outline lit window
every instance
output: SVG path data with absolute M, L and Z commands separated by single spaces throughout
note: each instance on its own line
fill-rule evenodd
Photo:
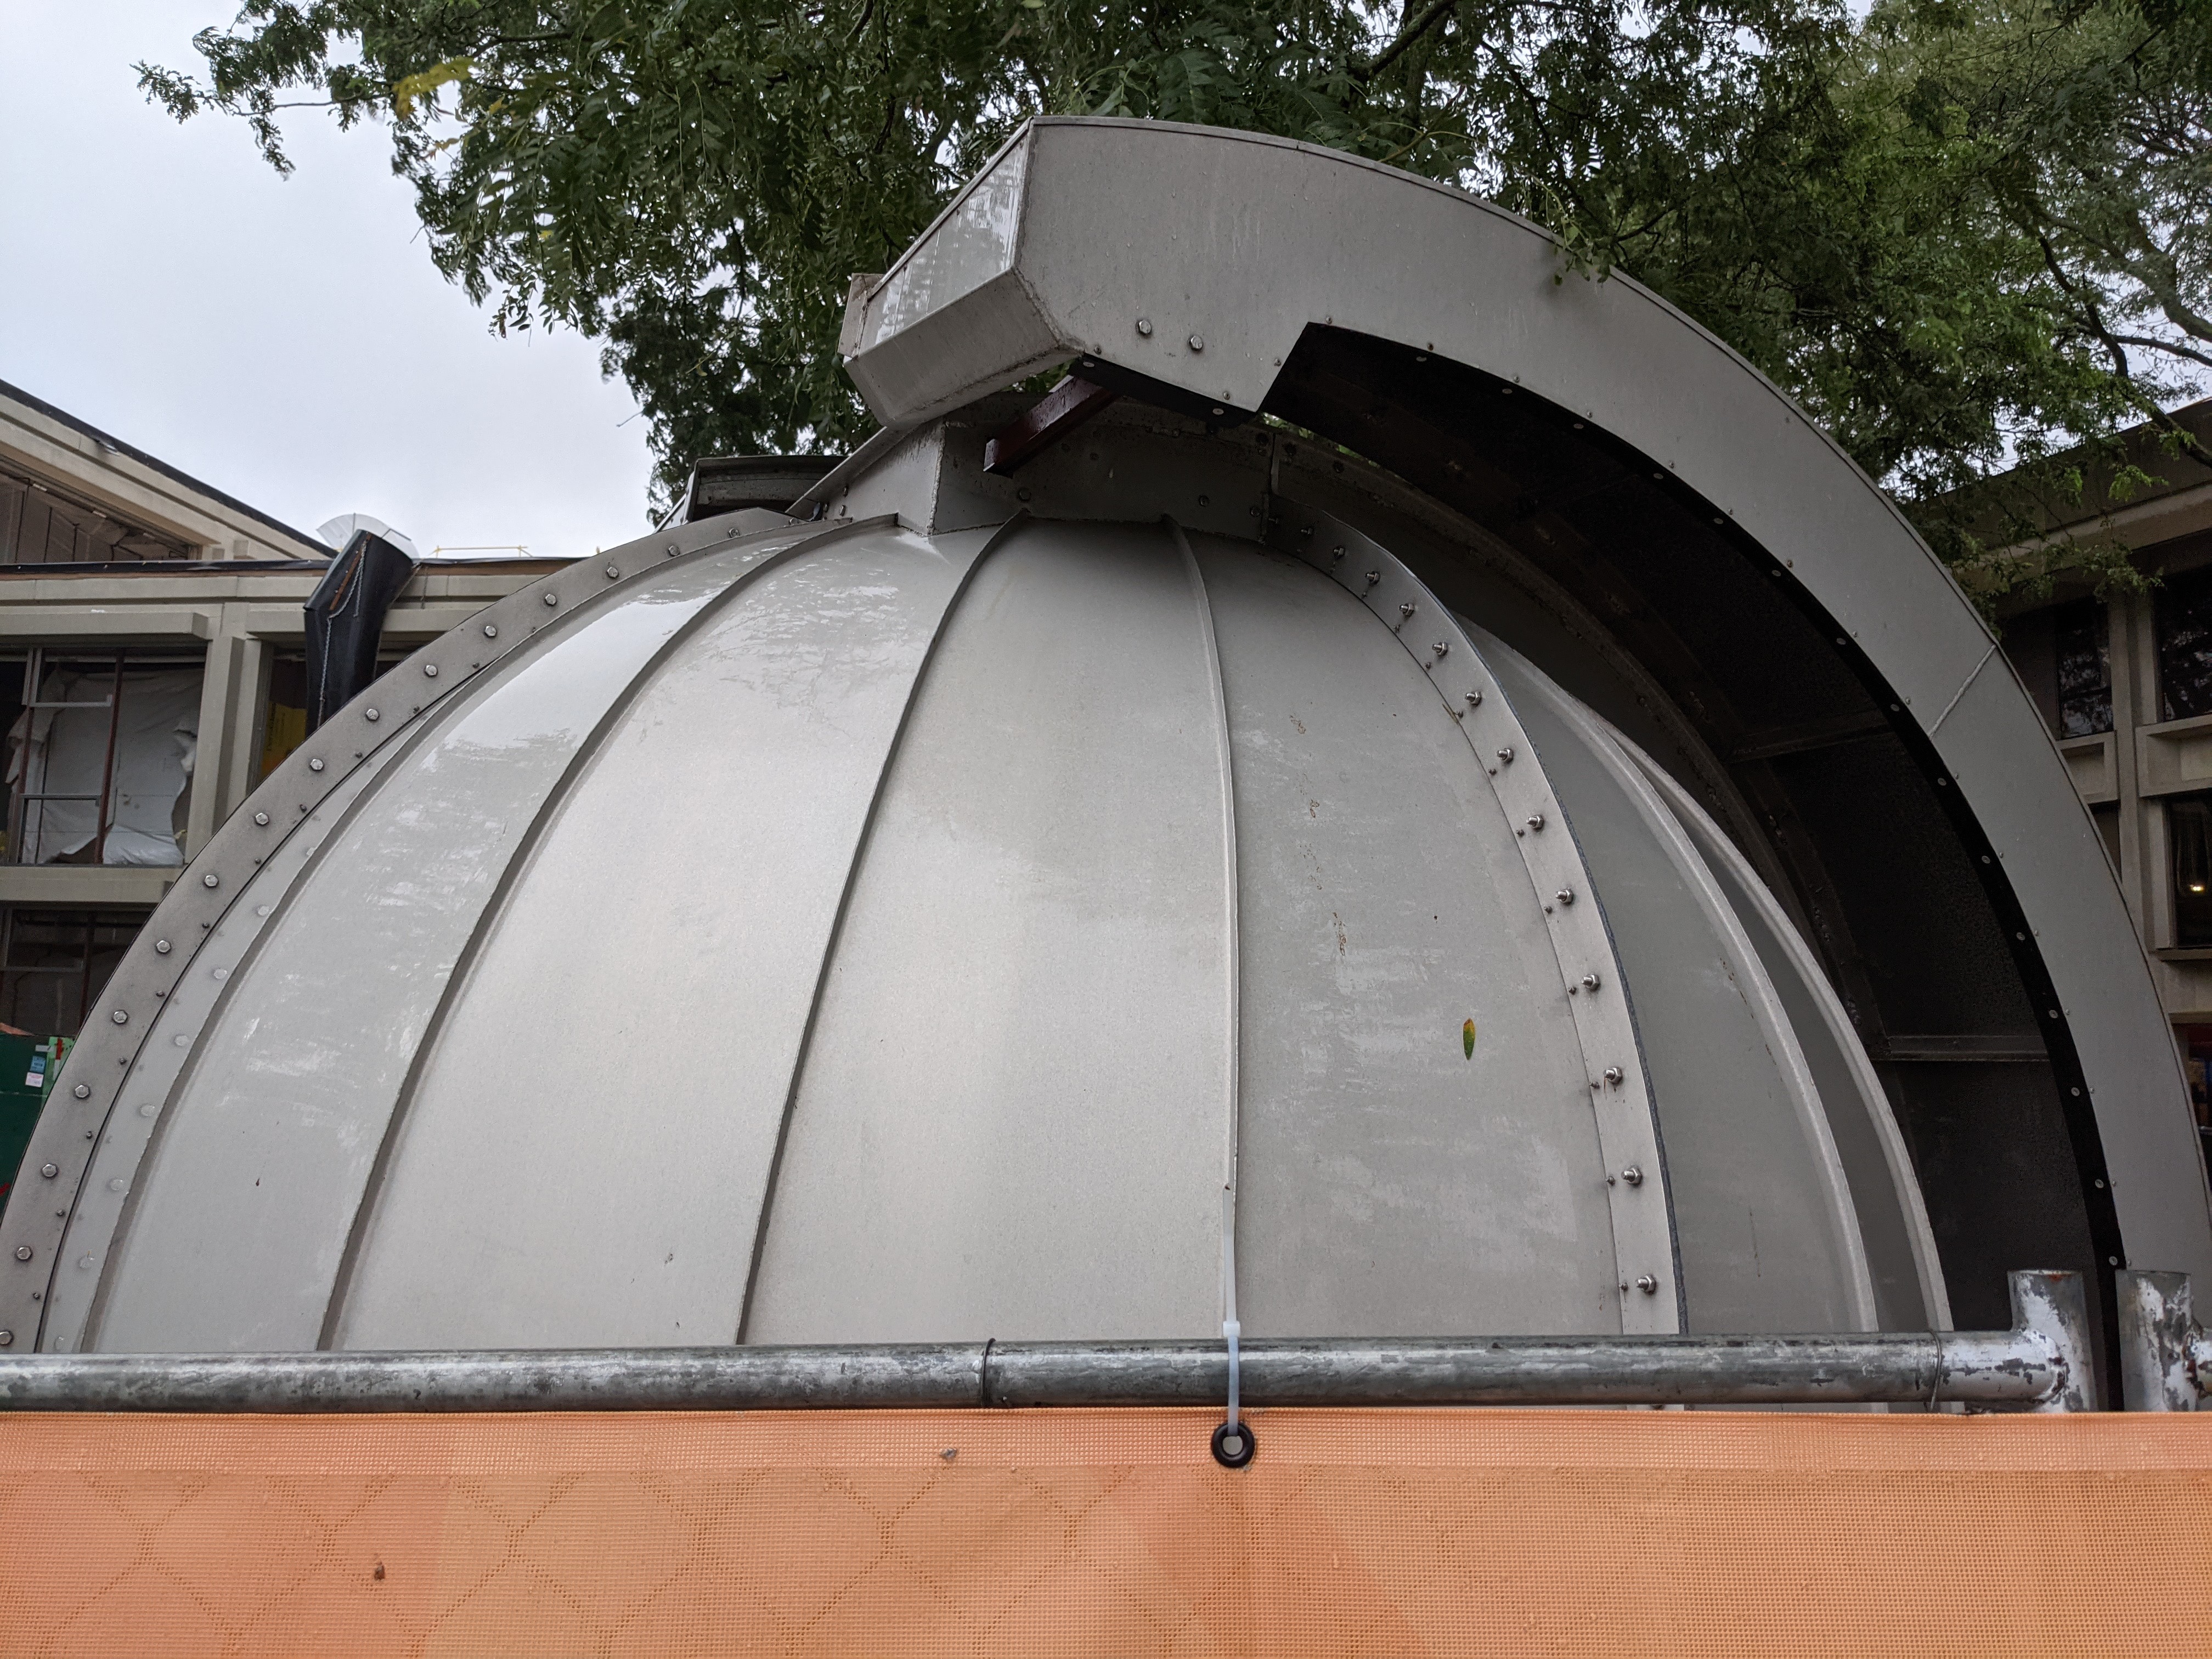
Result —
M 2187 948 L 2212 947 L 2212 797 L 2198 795 L 2168 799 L 2166 807 L 2174 888 L 2175 945 Z

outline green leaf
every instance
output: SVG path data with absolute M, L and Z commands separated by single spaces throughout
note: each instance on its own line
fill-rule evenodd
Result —
M 252 0 L 230 24 L 198 34 L 198 74 L 138 65 L 142 88 L 179 118 L 227 112 L 284 169 L 279 107 L 322 100 L 348 129 L 381 133 L 415 194 L 431 259 L 506 327 L 562 325 L 592 336 L 648 414 L 664 500 L 700 453 L 851 447 L 872 428 L 835 352 L 847 275 L 884 267 L 1028 115 L 1063 111 L 1204 121 L 1291 137 L 1389 162 L 1493 198 L 1560 238 L 1559 279 L 1631 273 L 1713 331 L 1778 382 L 1909 510 L 1969 586 L 2048 580 L 2047 560 L 2008 552 L 2040 519 L 1975 496 L 1978 480 L 2127 428 L 2193 387 L 2212 347 L 2212 0 L 1877 0 L 1863 21 L 1826 0 L 1492 0 L 1452 8 L 1290 0 Z
M 466 79 L 474 72 L 474 59 L 465 56 L 450 58 L 425 70 L 402 77 L 392 84 L 392 103 L 394 115 L 402 121 L 412 118 L 416 103 L 427 99 L 434 99 L 440 88 Z

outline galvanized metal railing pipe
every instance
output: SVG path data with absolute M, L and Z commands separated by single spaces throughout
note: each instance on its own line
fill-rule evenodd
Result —
M 2128 1270 L 2116 1274 L 2121 1339 L 2121 1376 L 2125 1410 L 2164 1412 L 2196 1410 L 2201 1395 L 2212 1392 L 2212 1341 L 2193 1317 L 2191 1283 L 2186 1273 Z
M 995 1342 L 942 1345 L 426 1352 L 327 1352 L 229 1355 L 34 1355 L 0 1358 L 0 1410 L 265 1413 L 510 1412 L 1215 1405 L 1225 1396 L 1228 1356 L 1220 1342 Z M 2094 1406 L 2084 1298 L 2077 1274 L 2014 1274 L 2014 1329 L 2008 1332 L 1636 1338 L 1548 1337 L 1248 1341 L 1242 1345 L 1242 1397 L 1251 1406 L 1753 1405 L 1908 1402 L 2079 1411 Z

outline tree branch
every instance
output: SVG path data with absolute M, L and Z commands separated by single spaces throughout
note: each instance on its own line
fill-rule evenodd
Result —
M 2186 359 L 2209 368 L 2212 368 L 2212 356 L 2174 342 L 2128 334 L 2115 334 L 2111 337 L 2121 343 L 2155 350 Z
M 1404 29 L 1394 42 L 1370 64 L 1353 71 L 1355 80 L 1365 82 L 1380 73 L 1456 8 L 1459 0 L 1433 0 L 1433 3 L 1412 24 Z

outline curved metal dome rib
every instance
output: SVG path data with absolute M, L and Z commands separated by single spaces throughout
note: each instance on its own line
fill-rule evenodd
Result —
M 894 426 L 824 483 L 828 520 L 743 536 L 712 520 L 621 548 L 514 596 L 389 674 L 274 775 L 165 901 L 70 1061 L 0 1233 L 0 1325 L 56 1350 L 226 1350 L 1202 1335 L 1217 1328 L 1226 1184 L 1243 1326 L 1255 1335 L 1891 1328 L 2003 1322 L 2002 1269 L 2138 1253 L 2192 1269 L 2212 1240 L 2170 1053 L 2128 1045 L 2158 1014 L 2094 842 L 2048 833 L 2064 773 L 1961 600 L 1871 489 L 1737 361 L 1630 285 L 1559 286 L 1536 233 L 1467 198 L 1321 152 L 1168 126 L 1038 123 L 852 314 L 854 374 Z M 1066 355 L 1139 395 L 1004 479 L 981 471 L 983 441 L 1020 410 L 972 395 Z M 2003 1067 L 1916 1060 L 1928 1031 L 2018 1048 Z M 1262 404 L 1340 441 L 1213 427 Z M 1333 225 L 1316 270 L 1280 264 Z

